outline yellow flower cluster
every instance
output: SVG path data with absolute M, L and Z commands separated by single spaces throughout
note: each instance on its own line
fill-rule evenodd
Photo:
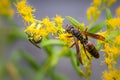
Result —
M 107 71 L 103 72 L 103 80 L 120 80 L 120 70 L 110 70 L 112 71 Z
M 1 0 L 0 3 L 0 15 L 5 16 L 12 16 L 14 14 L 14 10 L 12 9 L 11 4 L 9 0 Z
M 116 61 L 118 58 L 118 57 L 120 54 L 119 48 L 115 46 L 113 46 L 107 43 L 105 43 L 104 46 L 103 52 L 107 53 L 106 54 L 106 57 L 104 61 L 107 65 L 109 70 L 111 70 L 116 63 Z
M 61 27 L 62 28 L 62 24 L 64 19 L 62 17 L 58 15 L 57 14 L 55 18 L 51 20 L 47 17 L 42 19 L 41 22 L 39 19 L 39 22 L 36 22 L 36 21 L 29 26 L 26 27 L 25 32 L 32 37 L 35 41 L 39 41 L 41 38 L 42 37 L 46 37 L 49 33 L 56 34 L 57 32 L 58 30 L 59 32 L 59 28 L 57 27 Z M 56 21 L 60 21 L 60 23 L 58 22 Z M 59 26 L 60 24 L 61 26 Z
M 59 34 L 57 38 L 65 42 L 65 44 L 68 44 L 68 46 L 71 46 L 73 42 L 73 38 L 68 37 L 72 35 L 68 33 L 62 33 L 60 34 Z
M 120 44 L 120 35 L 115 38 L 115 43 Z
M 93 5 L 97 7 L 101 5 L 102 0 L 93 0 Z
M 111 6 L 114 2 L 115 4 L 116 0 L 93 0 L 93 1 L 92 5 L 88 8 L 86 12 L 88 21 L 96 21 L 99 17 L 103 9 L 106 9 L 104 8 Z
M 109 7 L 110 6 L 116 2 L 116 0 L 103 0 L 103 3 L 107 6 Z
M 18 12 L 22 17 L 24 20 L 24 21 L 29 23 L 34 22 L 34 20 L 35 16 L 31 13 L 35 12 L 35 9 L 34 9 L 29 5 L 26 3 L 26 0 L 22 0 L 19 2 L 17 2 L 16 7 Z
M 57 15 L 56 16 L 55 18 L 51 19 L 48 17 L 46 17 L 41 20 L 39 20 L 35 19 L 35 15 L 34 17 L 32 13 L 35 12 L 35 8 L 34 10 L 30 5 L 27 4 L 26 0 L 21 0 L 19 3 L 18 1 L 16 5 L 18 13 L 21 15 L 24 20 L 25 21 L 29 23 L 31 23 L 26 27 L 25 31 L 28 35 L 28 36 L 34 40 L 36 42 L 40 40 L 42 36 L 43 37 L 49 36 L 48 35 L 50 32 L 53 36 L 53 34 L 57 34 L 59 39 L 65 41 L 65 42 L 69 41 L 66 39 L 68 39 L 66 35 L 67 35 L 69 34 L 64 34 L 64 30 L 65 31 L 62 26 L 63 26 L 63 22 L 64 20 L 61 16 Z
M 119 17 L 120 17 L 120 5 L 116 10 L 116 16 Z
M 116 27 L 120 27 L 120 18 L 119 17 L 117 18 L 113 18 L 106 21 L 107 25 L 109 25 L 112 29 L 116 29 Z
M 88 8 L 86 12 L 88 21 L 93 21 L 91 20 L 96 21 L 97 20 L 101 12 L 99 9 L 100 6 L 102 1 L 100 0 L 93 0 L 93 1 L 92 5 Z
M 95 22 L 97 20 L 101 12 L 102 11 L 98 10 L 98 8 L 94 6 L 92 6 L 88 8 L 87 11 L 87 17 L 89 21 L 93 19 Z

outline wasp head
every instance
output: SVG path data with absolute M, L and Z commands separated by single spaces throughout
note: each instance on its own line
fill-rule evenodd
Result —
M 66 32 L 71 33 L 73 32 L 71 31 L 75 28 L 71 25 L 67 25 L 66 28 Z

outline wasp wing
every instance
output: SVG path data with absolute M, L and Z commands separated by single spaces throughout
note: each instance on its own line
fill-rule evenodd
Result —
M 82 62 L 80 50 L 80 45 L 79 47 L 78 41 L 76 37 L 74 37 L 75 43 L 77 54 L 77 59 L 81 62 L 79 63 L 84 64 Z
M 87 32 L 83 32 L 83 34 L 91 37 L 96 39 L 104 41 L 106 39 L 104 37 L 98 34 L 95 34 Z

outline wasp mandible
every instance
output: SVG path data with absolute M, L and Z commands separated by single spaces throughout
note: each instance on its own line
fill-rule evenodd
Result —
M 83 46 L 84 51 L 88 59 L 89 59 L 89 58 L 86 52 L 87 51 L 95 58 L 99 58 L 100 55 L 99 54 L 97 50 L 93 44 L 92 42 L 88 41 L 88 36 L 92 37 L 96 39 L 98 39 L 103 41 L 106 39 L 102 36 L 97 34 L 94 34 L 87 32 L 87 28 L 86 27 L 85 31 L 82 31 L 75 28 L 71 25 L 67 25 L 66 28 L 66 32 L 70 33 L 71 34 L 73 35 L 70 37 L 73 37 L 75 42 L 74 44 L 73 42 L 73 45 L 71 47 L 75 45 L 76 47 L 77 57 L 81 64 L 84 64 L 82 62 L 81 55 L 79 47 L 78 40 L 80 41 L 80 42 Z M 82 36 L 85 35 L 85 38 Z

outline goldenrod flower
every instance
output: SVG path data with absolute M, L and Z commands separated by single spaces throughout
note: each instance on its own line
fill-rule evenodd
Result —
M 106 21 L 107 25 L 109 25 L 112 29 L 116 29 L 116 27 L 120 27 L 120 18 L 119 17 L 117 18 L 113 18 Z
M 34 17 L 32 13 L 35 12 L 35 8 L 34 10 L 30 5 L 27 4 L 26 0 L 21 0 L 19 3 L 18 1 L 16 5 L 18 13 L 21 15 L 25 22 L 31 23 L 35 21 L 34 20 L 35 16 Z
M 35 32 L 36 27 L 36 23 L 35 23 L 31 24 L 31 25 L 26 27 L 25 31 L 28 35 L 33 36 Z
M 5 16 L 12 16 L 14 14 L 14 10 L 12 8 L 11 4 L 9 0 L 1 0 L 0 3 L 0 15 Z
M 116 9 L 115 13 L 116 11 L 116 16 L 120 17 L 120 6 Z
M 106 64 L 110 65 L 112 61 L 110 58 L 105 58 L 105 60 Z
M 43 17 L 42 22 L 45 27 L 50 27 L 51 25 L 50 19 L 47 17 L 45 18 L 44 19 Z
M 65 44 L 68 44 L 69 46 L 73 43 L 73 39 L 68 36 L 71 36 L 71 34 L 67 33 L 62 33 L 64 34 L 59 34 L 59 36 L 57 38 L 65 42 Z
M 100 6 L 102 1 L 100 0 L 93 0 L 93 5 L 96 7 Z
M 107 0 L 108 4 L 108 6 L 110 6 L 116 2 L 116 0 Z
M 115 41 L 115 43 L 120 44 L 120 35 L 118 36 L 116 36 Z
M 48 34 L 47 30 L 43 28 L 41 28 L 38 30 L 38 34 L 36 32 L 36 35 L 39 35 L 42 37 L 46 37 Z
M 109 45 L 111 44 L 105 43 L 104 45 L 104 49 L 103 50 L 108 56 L 112 54 L 113 55 L 117 55 L 117 57 L 119 53 L 120 55 L 119 51 L 120 52 L 118 47 L 114 46 Z
M 38 41 L 42 38 L 40 37 L 44 37 L 48 35 L 48 33 L 46 29 L 39 26 L 38 27 L 39 24 L 34 23 L 32 24 L 31 25 L 26 27 L 25 32 L 32 38 L 36 41 Z
M 94 6 L 92 6 L 88 8 L 87 11 L 87 17 L 89 21 L 93 19 L 95 22 L 97 20 L 101 12 L 102 11 L 98 10 L 98 8 Z
M 52 21 L 49 27 L 46 28 L 49 33 L 56 34 L 57 31 L 55 23 Z
M 64 18 L 63 18 L 59 15 L 55 15 L 57 16 L 53 19 L 55 20 L 57 24 L 63 24 L 63 22 Z
M 57 25 L 56 25 L 58 33 L 62 33 L 66 30 L 63 29 L 63 25 L 64 17 L 63 19 L 60 15 L 56 15 L 55 19 L 54 17 L 54 21 L 55 21 Z
M 103 80 L 120 80 L 120 70 L 110 70 L 112 71 L 107 71 L 103 72 Z

